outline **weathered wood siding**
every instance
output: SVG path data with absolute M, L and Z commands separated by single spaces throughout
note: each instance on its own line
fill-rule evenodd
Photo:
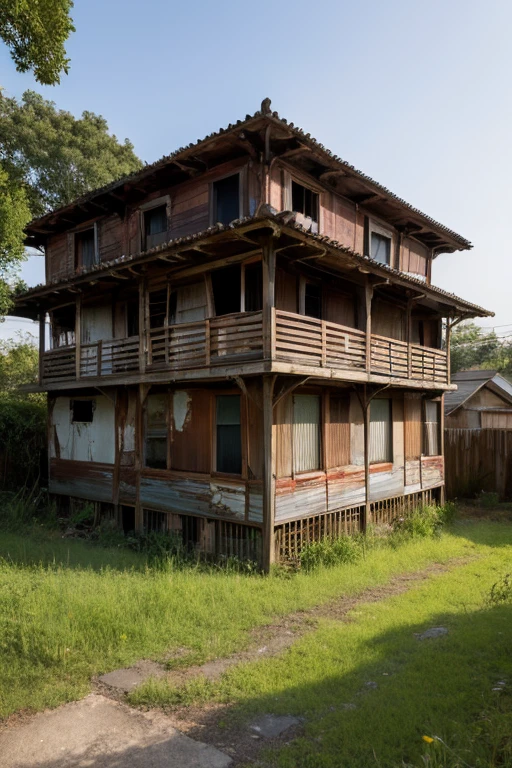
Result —
M 502 499 L 512 500 L 512 430 L 504 429 L 454 429 L 450 428 L 445 430 L 446 489 L 449 498 L 462 498 L 472 496 L 483 490 L 498 493 Z

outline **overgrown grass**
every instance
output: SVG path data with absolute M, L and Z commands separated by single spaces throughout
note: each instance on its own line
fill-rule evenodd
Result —
M 306 635 L 281 656 L 231 668 L 217 683 L 197 681 L 177 690 L 163 680 L 151 681 L 131 694 L 131 703 L 164 706 L 210 701 L 231 702 L 234 706 L 227 718 L 244 720 L 258 713 L 291 714 L 305 718 L 304 736 L 265 756 L 265 765 L 281 768 L 367 768 L 374 766 L 381 768 L 464 768 L 495 768 L 512 765 L 512 610 L 507 573 L 512 553 L 512 526 L 500 524 L 458 526 L 454 534 L 444 534 L 436 541 L 441 552 L 447 547 L 474 543 L 482 557 L 413 587 L 409 592 L 378 603 L 360 603 L 351 613 L 347 624 L 324 619 L 317 630 Z M 434 640 L 420 640 L 417 635 L 434 626 L 445 626 L 449 634 Z M 373 567 L 373 552 L 366 561 L 332 570 L 346 574 Z M 431 546 L 433 540 L 423 540 L 420 547 L 414 540 L 389 557 Z M 475 544 L 481 533 L 488 544 Z
M 89 690 L 91 676 L 145 658 L 164 659 L 176 648 L 187 648 L 195 662 L 234 652 L 247 644 L 247 630 L 295 610 L 306 608 L 343 594 L 353 595 L 372 585 L 382 584 L 400 572 L 418 570 L 433 562 L 445 562 L 455 557 L 484 554 L 505 535 L 512 540 L 512 526 L 480 525 L 442 536 L 438 539 L 410 540 L 397 549 L 375 549 L 360 561 L 281 578 L 277 575 L 266 577 L 196 567 L 180 568 L 148 568 L 146 558 L 130 551 L 101 549 L 73 540 L 63 540 L 41 529 L 39 533 L 21 536 L 11 533 L 0 533 L 0 639 L 0 715 L 4 716 L 21 709 L 40 709 L 79 697 Z

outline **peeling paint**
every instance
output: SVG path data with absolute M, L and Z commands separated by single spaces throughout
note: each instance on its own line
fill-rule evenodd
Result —
M 179 432 L 183 431 L 186 423 L 191 419 L 191 412 L 190 408 L 191 398 L 187 392 L 183 390 L 174 391 L 173 400 L 173 409 L 174 427 Z
M 51 442 L 50 449 L 50 457 L 77 461 L 113 464 L 115 459 L 115 418 L 114 405 L 107 397 L 99 396 L 95 398 L 96 404 L 93 421 L 89 423 L 72 423 L 71 399 L 66 397 L 57 397 L 51 416 L 54 438 Z

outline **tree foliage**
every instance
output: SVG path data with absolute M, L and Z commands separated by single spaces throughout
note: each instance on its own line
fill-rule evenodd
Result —
M 23 228 L 31 218 L 31 214 L 26 193 L 23 187 L 14 183 L 0 164 L 0 316 L 7 312 L 11 303 L 10 297 L 16 269 L 25 256 L 23 241 Z
M 107 121 L 101 116 L 89 111 L 83 111 L 81 118 L 76 118 L 69 112 L 57 109 L 55 103 L 32 91 L 26 91 L 20 102 L 13 98 L 3 98 L 0 102 L 0 160 L 10 178 L 25 187 L 33 217 L 68 203 L 92 189 L 105 185 L 115 179 L 139 169 L 143 165 L 134 152 L 132 143 L 127 139 L 120 143 L 115 135 L 109 134 Z
M 11 340 L 7 341 L 0 341 L 0 392 L 19 395 L 19 387 L 24 384 L 32 383 L 37 381 L 38 369 L 38 349 L 26 338 L 16 342 Z
M 499 338 L 493 330 L 487 331 L 473 322 L 468 321 L 456 326 L 452 332 L 450 345 L 451 369 L 453 373 L 461 370 L 480 369 L 493 369 L 505 374 L 512 374 L 512 345 L 508 339 Z
M 69 60 L 66 56 L 65 43 L 71 33 L 75 30 L 70 14 L 73 4 L 72 0 L 0 0 L 0 37 L 8 47 L 19 72 L 33 71 L 35 77 L 38 82 L 45 85 L 53 85 L 60 82 L 60 74 L 68 72 Z

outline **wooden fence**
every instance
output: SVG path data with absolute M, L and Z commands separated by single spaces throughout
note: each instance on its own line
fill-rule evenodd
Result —
M 482 491 L 499 493 L 501 500 L 512 499 L 512 430 L 498 429 L 452 429 L 445 429 L 445 446 L 446 488 L 447 498 L 458 498 L 471 497 Z

